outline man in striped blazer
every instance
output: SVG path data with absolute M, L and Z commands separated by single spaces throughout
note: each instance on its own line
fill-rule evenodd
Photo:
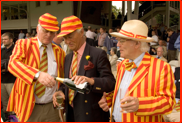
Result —
M 111 106 L 111 116 L 110 120 L 117 122 L 159 122 L 163 121 L 163 115 L 171 112 L 174 107 L 175 103 L 175 96 L 176 88 L 174 82 L 174 77 L 173 73 L 169 64 L 159 59 L 153 57 L 147 53 L 148 49 L 147 43 L 154 39 L 147 37 L 148 29 L 145 23 L 139 20 L 130 20 L 125 22 L 121 29 L 119 33 L 111 33 L 111 35 L 118 38 L 118 44 L 117 44 L 120 49 L 120 56 L 126 59 L 118 64 L 117 71 L 117 78 L 114 93 L 107 96 L 104 92 L 103 98 L 99 102 L 100 107 L 105 111 L 109 111 L 109 106 Z
M 39 23 L 37 27 L 37 37 L 32 38 L 28 39 L 21 39 L 17 41 L 9 62 L 8 69 L 13 75 L 17 77 L 8 102 L 7 111 L 14 111 L 21 122 L 56 122 L 60 121 L 58 110 L 53 108 L 52 99 L 53 94 L 59 86 L 54 79 L 55 76 L 64 77 L 64 64 L 65 52 L 58 46 L 52 43 L 51 43 L 55 35 L 55 32 L 59 30 L 57 18 L 49 13 L 46 13 L 39 17 Z

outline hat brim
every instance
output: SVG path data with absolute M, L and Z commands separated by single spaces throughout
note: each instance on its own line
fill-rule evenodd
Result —
M 49 31 L 56 32 L 60 29 L 59 28 L 58 26 L 53 26 L 41 25 L 43 28 Z
M 154 39 L 150 37 L 148 37 L 145 39 L 141 39 L 129 37 L 117 32 L 113 32 L 109 34 L 114 37 L 118 37 L 126 39 L 131 39 L 135 41 L 147 42 L 151 42 L 155 40 Z
M 71 30 L 63 32 L 60 32 L 57 37 L 62 37 L 67 35 L 75 31 L 76 29 L 75 30 Z

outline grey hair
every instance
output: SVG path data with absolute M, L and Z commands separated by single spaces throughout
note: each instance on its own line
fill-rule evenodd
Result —
M 81 28 L 76 30 L 79 34 L 83 28 L 84 27 Z
M 141 42 L 140 50 L 143 52 L 145 52 L 149 51 L 150 47 L 149 47 L 147 42 Z
M 79 34 L 83 28 L 84 27 L 81 28 L 76 30 Z M 84 36 L 86 36 L 86 32 L 84 30 Z
M 40 24 L 39 24 L 37 24 L 38 28 L 39 32 L 42 27 Z

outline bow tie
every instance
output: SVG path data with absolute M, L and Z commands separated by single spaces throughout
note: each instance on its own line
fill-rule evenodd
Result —
M 130 62 L 128 62 L 124 64 L 125 66 L 125 70 L 131 71 L 131 69 L 136 68 L 137 68 L 136 64 L 133 62 L 128 63 Z

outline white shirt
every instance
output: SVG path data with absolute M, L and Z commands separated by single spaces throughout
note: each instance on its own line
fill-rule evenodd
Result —
M 86 37 L 92 39 L 94 39 L 94 37 L 97 37 L 97 34 L 89 30 L 86 32 Z
M 19 35 L 18 39 L 23 39 L 25 35 L 24 33 L 19 33 Z
M 152 42 L 150 42 L 150 46 L 155 45 L 157 45 L 158 41 L 158 37 L 155 35 L 152 36 L 152 37 L 156 43 Z
M 54 53 L 52 48 L 52 44 L 51 43 L 47 45 L 47 50 L 46 48 L 48 60 L 48 69 L 47 73 L 52 76 L 55 77 L 57 76 L 57 63 L 55 59 Z M 57 82 L 56 85 L 54 87 L 50 88 L 47 88 L 46 86 L 45 93 L 42 97 L 38 98 L 36 94 L 34 93 L 36 101 L 34 102 L 39 103 L 47 103 L 52 102 L 52 97 L 57 88 Z M 39 49 L 40 51 L 40 62 L 41 60 L 41 59 L 43 52 L 44 47 L 41 46 L 42 44 L 38 38 Z M 35 90 L 36 85 L 35 83 L 34 90 Z
M 125 70 L 125 72 L 122 78 L 119 89 L 118 90 L 118 91 L 115 102 L 114 107 L 113 114 L 115 122 L 122 122 L 122 115 L 120 111 L 121 111 L 120 104 L 120 99 L 123 99 L 132 79 L 135 74 L 137 69 L 145 54 L 146 53 L 143 53 L 133 61 L 136 65 L 138 67 L 134 69 L 130 69 L 132 70 L 130 71 Z M 129 62 L 132 62 L 132 60 L 129 60 Z

